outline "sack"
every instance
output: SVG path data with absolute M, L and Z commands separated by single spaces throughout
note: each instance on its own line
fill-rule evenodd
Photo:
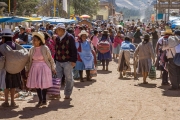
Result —
M 155 66 L 152 66 L 150 70 L 149 75 L 148 75 L 150 79 L 155 80 L 156 78 L 156 71 Z
M 180 66 L 180 53 L 176 53 L 175 58 L 174 56 L 173 62 L 178 66 Z
M 97 67 L 95 67 L 95 69 L 90 71 L 90 76 L 93 77 L 97 77 Z
M 97 48 L 99 52 L 103 54 L 109 52 L 110 50 L 110 43 L 107 41 L 102 41 L 98 43 Z
M 54 95 L 60 95 L 60 94 L 61 80 L 62 79 L 60 79 L 55 76 L 52 78 L 53 86 L 47 89 L 47 94 Z
M 6 58 L 5 65 L 5 69 L 8 73 L 12 74 L 16 74 L 22 71 L 24 68 L 29 58 L 28 50 L 17 44 L 16 45 L 16 50 L 14 50 L 9 46 L 6 44 L 2 44 L 0 47 L 0 52 L 2 52 L 2 53 Z
M 0 70 L 2 70 L 4 68 L 5 64 L 5 58 L 6 57 L 2 56 L 0 58 Z

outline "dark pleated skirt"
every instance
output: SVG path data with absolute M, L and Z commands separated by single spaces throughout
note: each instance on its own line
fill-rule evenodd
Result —
M 5 77 L 6 87 L 7 89 L 16 88 L 20 88 L 20 90 L 22 85 L 21 74 L 19 73 L 15 74 L 11 74 L 7 72 L 6 73 L 6 79 Z

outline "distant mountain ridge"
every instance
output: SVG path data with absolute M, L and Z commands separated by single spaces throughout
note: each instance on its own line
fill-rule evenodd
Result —
M 125 7 L 129 9 L 144 9 L 148 7 L 152 2 L 153 1 L 155 0 L 101 0 L 99 1 L 104 1 L 111 2 L 114 6 L 119 7 Z
M 155 0 L 115 0 L 117 6 L 120 7 L 125 7 L 129 9 L 144 9 L 148 7 L 152 2 L 153 1 Z

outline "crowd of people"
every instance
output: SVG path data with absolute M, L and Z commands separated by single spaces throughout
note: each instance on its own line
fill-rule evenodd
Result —
M 23 70 L 14 74 L 6 70 L 7 65 L 5 58 L 9 55 L 0 47 L 0 61 L 2 65 L 0 63 L 0 88 L 4 90 L 5 100 L 2 104 L 2 107 L 17 106 L 14 100 L 14 95 L 16 88 L 24 89 L 26 86 L 29 90 L 36 89 L 39 101 L 36 107 L 46 105 L 46 98 L 48 89 L 53 86 L 52 77 L 55 74 L 61 81 L 65 80 L 65 86 L 64 91 L 65 99 L 70 99 L 73 90 L 74 80 L 78 78 L 81 82 L 85 82 L 83 71 L 86 71 L 86 80 L 91 81 L 94 73 L 97 74 L 96 68 L 97 70 L 98 63 L 102 65 L 102 71 L 109 71 L 109 63 L 113 60 L 118 60 L 117 66 L 117 70 L 119 73 L 119 77 L 121 80 L 125 76 L 127 72 L 132 70 L 130 60 L 132 56 L 131 55 L 133 52 L 134 70 L 134 74 L 141 73 L 143 77 L 143 84 L 148 84 L 147 79 L 150 70 L 153 65 L 155 65 L 157 69 L 161 71 L 162 85 L 171 85 L 170 90 L 177 90 L 179 87 L 179 77 L 180 67 L 174 59 L 180 51 L 180 30 L 171 30 L 168 24 L 163 21 L 160 23 L 150 24 L 145 24 L 140 21 L 130 20 L 124 22 L 120 21 L 119 25 L 112 24 L 114 22 L 101 22 L 93 25 L 91 29 L 88 25 L 81 25 L 75 24 L 65 25 L 61 23 L 54 25 L 48 23 L 45 27 L 42 24 L 37 31 L 33 25 L 29 28 L 21 26 L 16 27 L 13 32 L 9 29 L 3 29 L 1 33 L 2 40 L 1 41 L 0 46 L 10 47 L 12 50 L 20 50 L 16 48 L 19 45 L 28 49 L 28 58 Z M 9 91 L 11 94 L 11 105 L 8 101 Z M 18 54 L 18 52 L 13 52 L 13 54 Z M 19 65 L 23 63 L 15 63 Z M 170 78 L 170 82 L 168 81 L 168 77 Z

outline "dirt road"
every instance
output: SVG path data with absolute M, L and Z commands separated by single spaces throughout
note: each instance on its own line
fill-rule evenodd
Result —
M 171 91 L 167 90 L 169 86 L 161 86 L 161 79 L 153 80 L 148 80 L 149 84 L 145 85 L 141 84 L 142 80 L 141 76 L 138 81 L 131 78 L 118 79 L 117 64 L 111 61 L 109 70 L 113 72 L 102 72 L 100 66 L 98 72 L 99 73 L 97 78 L 91 82 L 87 82 L 81 83 L 79 81 L 75 81 L 74 90 L 72 96 L 72 100 L 64 100 L 63 89 L 61 92 L 61 100 L 48 101 L 48 107 L 42 108 L 36 108 L 34 107 L 37 102 L 37 98 L 29 102 L 25 101 L 21 102 L 16 102 L 21 106 L 18 108 L 0 108 L 0 119 L 16 120 L 20 119 L 39 120 L 180 120 L 180 91 Z

